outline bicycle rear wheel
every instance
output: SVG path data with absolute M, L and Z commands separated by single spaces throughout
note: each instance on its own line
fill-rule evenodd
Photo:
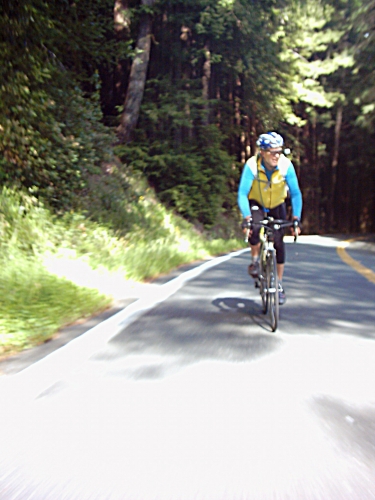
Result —
M 275 253 L 268 255 L 267 264 L 267 286 L 268 290 L 267 297 L 267 308 L 269 313 L 270 323 L 271 328 L 273 332 L 277 329 L 279 321 L 279 307 L 278 284 L 277 267 Z

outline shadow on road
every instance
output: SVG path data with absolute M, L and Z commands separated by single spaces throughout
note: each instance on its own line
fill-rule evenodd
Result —
M 336 446 L 343 452 L 351 457 L 355 457 L 359 461 L 375 463 L 375 409 L 373 405 L 362 406 L 352 405 L 338 399 L 326 396 L 320 396 L 313 399 L 310 406 L 317 415 L 321 418 L 324 423 L 324 427 L 330 439 L 334 438 Z
M 172 300 L 167 304 L 162 304 L 145 314 L 134 324 L 130 325 L 122 332 L 110 341 L 107 348 L 96 355 L 93 361 L 112 361 L 112 375 L 143 379 L 160 377 L 190 364 L 206 361 L 247 362 L 269 354 L 280 347 L 282 340 L 277 336 L 267 333 L 266 326 L 263 334 L 253 327 L 254 323 L 264 321 L 260 306 L 251 300 L 231 297 L 223 297 L 213 301 L 208 308 L 203 306 L 200 300 Z M 132 366 L 128 366 L 127 359 L 132 361 Z
M 262 329 L 267 332 L 271 332 L 271 328 L 267 321 L 267 317 L 262 311 L 261 305 L 253 300 L 241 298 L 231 297 L 221 297 L 223 298 L 215 299 L 212 303 L 213 305 L 221 310 L 221 311 L 226 312 L 230 311 L 234 313 L 245 315 L 251 319 L 251 321 Z

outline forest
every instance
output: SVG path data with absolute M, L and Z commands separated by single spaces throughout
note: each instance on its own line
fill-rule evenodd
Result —
M 239 222 L 236 193 L 244 161 L 254 153 L 257 135 L 268 130 L 276 130 L 284 136 L 297 172 L 304 198 L 303 229 L 305 233 L 364 233 L 374 231 L 375 192 L 373 155 L 375 151 L 373 124 L 375 117 L 375 3 L 369 0 L 146 0 L 18 0 L 2 3 L 0 38 L 0 177 L 2 185 L 23 190 L 44 203 L 58 215 L 81 211 L 94 220 L 99 219 L 127 230 L 129 220 L 113 221 L 123 197 L 132 196 L 128 178 L 133 175 L 143 176 L 162 204 L 191 222 L 205 228 L 213 227 L 220 221 Z

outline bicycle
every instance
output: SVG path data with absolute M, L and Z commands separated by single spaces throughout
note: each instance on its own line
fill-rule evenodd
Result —
M 260 239 L 261 245 L 260 249 L 259 274 L 255 281 L 256 288 L 259 288 L 262 302 L 262 309 L 264 314 L 269 314 L 271 329 L 274 333 L 277 329 L 279 321 L 279 289 L 276 258 L 276 251 L 274 247 L 274 231 L 287 227 L 294 226 L 294 241 L 297 242 L 298 233 L 297 229 L 298 225 L 298 221 L 289 221 L 281 219 L 274 219 L 270 216 L 256 223 L 248 222 L 248 231 L 246 237 L 247 241 L 251 226 L 261 226 Z

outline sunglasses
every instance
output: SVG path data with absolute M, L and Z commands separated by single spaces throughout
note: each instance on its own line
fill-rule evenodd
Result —
M 284 152 L 281 150 L 277 150 L 279 151 L 265 151 L 272 156 L 280 155 Z

